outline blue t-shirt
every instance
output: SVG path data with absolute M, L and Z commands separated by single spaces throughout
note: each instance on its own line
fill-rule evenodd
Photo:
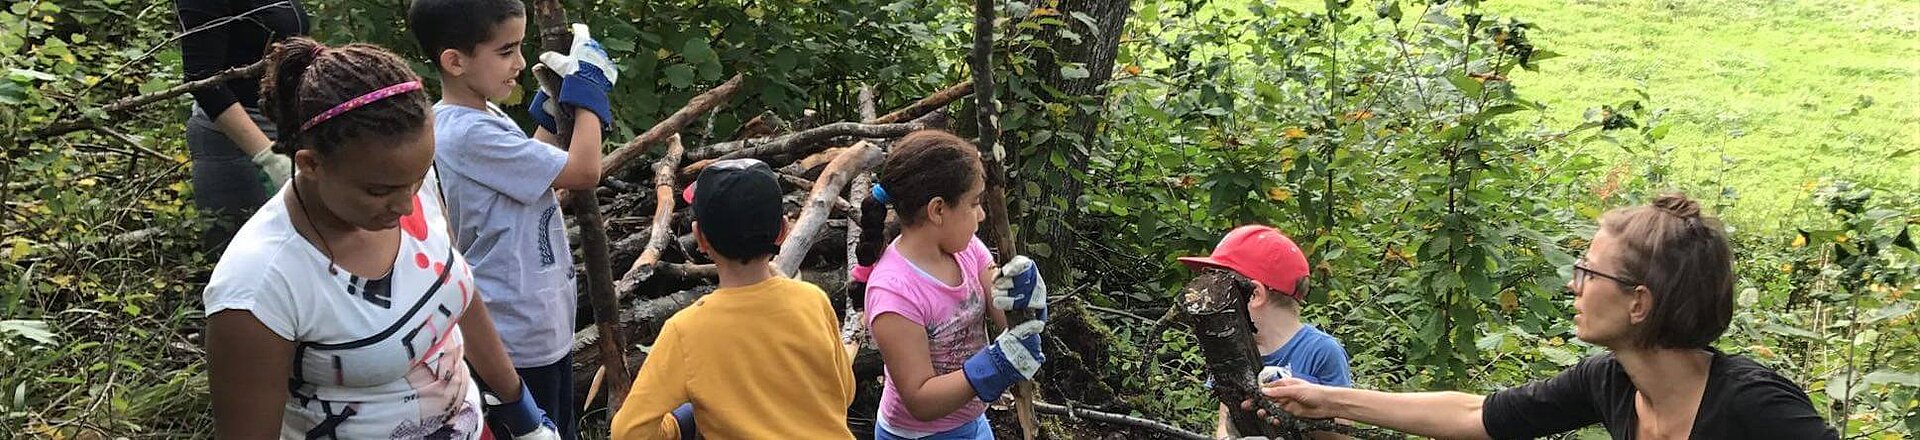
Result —
M 566 152 L 530 137 L 495 107 L 476 109 L 442 102 L 435 105 L 435 163 L 441 176 L 457 246 L 471 263 L 479 292 L 516 369 L 548 366 L 558 361 L 571 351 L 577 302 L 575 275 L 563 219 L 551 185 L 567 162 Z
M 1310 325 L 1305 325 L 1282 346 L 1273 352 L 1262 356 L 1262 365 L 1286 367 L 1297 377 L 1315 384 L 1346 387 L 1352 387 L 1348 356 L 1338 340 Z

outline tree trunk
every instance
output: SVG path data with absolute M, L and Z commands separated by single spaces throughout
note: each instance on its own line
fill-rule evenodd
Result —
M 1253 293 L 1253 285 L 1248 279 L 1226 271 L 1216 269 L 1207 271 L 1188 283 L 1178 299 L 1190 322 L 1206 361 L 1206 370 L 1213 383 L 1213 395 L 1229 408 L 1228 417 L 1231 426 L 1242 435 L 1255 435 L 1277 438 L 1281 432 L 1259 418 L 1254 412 L 1240 409 L 1240 403 L 1255 395 L 1257 383 L 1256 378 L 1262 366 L 1253 335 L 1253 328 L 1247 308 L 1248 296 Z
M 1121 35 L 1130 11 L 1130 0 L 1060 0 L 1057 10 L 1071 31 L 1081 37 L 1077 42 L 1052 27 L 1041 36 L 1053 49 L 1036 48 L 1030 51 L 1038 71 L 1045 76 L 1046 85 L 1063 92 L 1066 96 L 1052 96 L 1039 91 L 1042 100 L 1065 104 L 1071 109 L 1063 124 L 1052 128 L 1078 136 L 1055 135 L 1047 141 L 1016 153 L 1017 169 L 1027 172 L 1021 179 L 1032 184 L 1014 188 L 1014 198 L 1022 203 L 1019 232 L 1045 274 L 1062 285 L 1074 285 L 1070 263 L 1076 238 L 1072 224 L 1077 219 L 1078 199 L 1085 187 L 1075 173 L 1083 173 L 1093 152 L 1105 143 L 1099 139 L 1104 112 L 1084 110 L 1079 104 L 1085 103 L 1097 109 L 1104 106 L 1107 94 L 1101 87 L 1111 78 Z M 1083 78 L 1067 78 L 1059 73 L 1061 66 L 1078 62 L 1090 74 Z M 1096 27 L 1089 29 L 1085 23 L 1072 17 L 1077 13 L 1091 17 Z M 1055 152 L 1062 154 L 1065 163 L 1054 164 L 1049 158 Z

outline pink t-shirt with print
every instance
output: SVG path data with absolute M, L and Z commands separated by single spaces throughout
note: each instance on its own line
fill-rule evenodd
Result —
M 873 267 L 866 293 L 866 322 L 870 327 L 874 318 L 887 313 L 894 313 L 926 328 L 929 340 L 929 352 L 935 374 L 940 375 L 960 370 L 965 361 L 984 347 L 988 339 L 984 327 L 986 290 L 980 280 L 981 272 L 992 266 L 992 254 L 976 236 L 966 249 L 953 255 L 961 269 L 962 281 L 959 286 L 947 285 L 916 266 L 890 245 Z M 879 410 L 881 426 L 890 432 L 905 437 L 918 437 L 950 430 L 972 421 L 985 413 L 987 404 L 976 399 L 950 414 L 933 421 L 919 421 L 906 409 L 892 377 L 888 373 Z

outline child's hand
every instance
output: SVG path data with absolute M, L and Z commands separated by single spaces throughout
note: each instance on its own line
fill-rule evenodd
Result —
M 1031 310 L 1035 311 L 1035 318 L 1042 321 L 1046 320 L 1047 296 L 1046 286 L 1034 262 L 1026 256 L 1016 256 L 1000 269 L 994 281 L 993 294 L 993 302 L 995 307 L 1004 311 Z
M 590 36 L 587 26 L 583 24 L 573 24 L 574 39 L 570 53 L 565 55 L 554 52 L 543 53 L 540 57 L 542 63 L 565 78 L 558 98 L 561 103 L 593 111 L 600 119 L 603 129 L 611 128 L 610 102 L 607 95 L 611 90 L 617 78 L 616 68 L 601 45 Z
M 977 395 L 982 401 L 991 402 L 997 399 L 1009 388 L 1021 380 L 1030 380 L 1045 361 L 1041 348 L 1040 333 L 1044 330 L 1045 322 L 1038 320 L 1031 320 L 1016 326 L 1004 332 L 984 349 L 974 355 L 963 364 L 964 373 Z
M 557 115 L 559 114 L 558 104 L 552 100 L 543 90 L 535 90 L 529 106 L 530 118 L 540 127 L 551 133 L 558 133 Z

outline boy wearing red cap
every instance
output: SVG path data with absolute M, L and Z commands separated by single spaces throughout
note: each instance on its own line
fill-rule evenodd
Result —
M 1253 281 L 1255 291 L 1247 303 L 1255 334 L 1255 341 L 1267 370 L 1282 369 L 1288 374 L 1317 384 L 1348 387 L 1352 386 L 1347 354 L 1337 339 L 1300 320 L 1300 302 L 1306 297 L 1310 270 L 1303 251 L 1288 237 L 1273 227 L 1261 225 L 1250 225 L 1237 228 L 1227 234 L 1209 257 L 1187 257 L 1178 259 L 1195 271 L 1216 268 L 1232 271 Z M 1226 421 L 1226 408 L 1223 404 L 1217 436 L 1238 438 Z

